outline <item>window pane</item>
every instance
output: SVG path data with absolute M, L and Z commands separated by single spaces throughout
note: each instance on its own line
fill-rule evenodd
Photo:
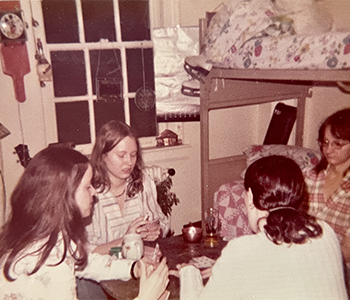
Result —
M 128 76 L 128 86 L 129 92 L 136 92 L 140 88 L 144 86 L 151 88 L 154 92 L 154 76 L 153 53 L 153 49 L 137 49 L 126 49 L 127 66 Z M 145 83 L 143 83 L 143 74 L 145 74 Z M 144 67 L 143 69 L 142 55 L 144 58 Z
M 157 134 L 156 117 L 156 106 L 153 106 L 153 108 L 147 111 L 139 109 L 136 105 L 134 99 L 130 99 L 129 103 L 130 111 L 130 124 L 137 132 L 140 138 L 141 137 L 156 136 Z
M 120 49 L 114 49 L 110 50 L 91 50 L 90 53 L 91 75 L 93 91 L 93 94 L 96 94 L 96 78 L 114 79 L 121 80 L 122 78 L 122 73 L 120 61 L 121 61 L 120 53 Z
M 79 43 L 78 25 L 75 2 L 74 0 L 64 0 L 58 1 L 46 0 L 42 0 L 42 7 L 44 22 L 47 43 Z
M 124 106 L 124 102 L 122 101 L 110 102 L 94 101 L 95 124 L 96 133 L 96 135 L 98 131 L 102 126 L 104 124 L 110 120 L 119 120 L 125 122 Z
M 86 144 L 91 142 L 90 134 L 89 121 L 89 116 L 88 101 L 81 101 L 79 102 L 56 103 L 56 116 L 57 120 L 58 142 L 60 143 L 69 142 L 73 142 L 76 144 Z
M 83 51 L 51 51 L 51 57 L 53 72 L 54 93 L 55 97 L 87 95 L 87 90 L 86 77 L 84 55 Z
M 114 19 L 114 13 L 113 0 L 94 1 L 92 0 L 82 0 L 82 7 L 86 42 L 98 42 L 102 39 L 107 39 L 110 41 L 116 41 L 116 35 Z
M 119 0 L 120 19 L 121 25 L 122 41 L 133 41 L 150 40 L 150 32 L 149 9 L 149 5 L 148 0 Z

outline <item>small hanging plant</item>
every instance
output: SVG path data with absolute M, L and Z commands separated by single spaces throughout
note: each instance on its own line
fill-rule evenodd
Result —
M 157 199 L 158 203 L 160 206 L 164 215 L 169 216 L 171 215 L 172 211 L 172 205 L 176 205 L 180 202 L 175 193 L 174 193 L 170 191 L 173 184 L 170 176 L 167 176 L 166 180 L 161 181 L 156 184 L 157 194 Z

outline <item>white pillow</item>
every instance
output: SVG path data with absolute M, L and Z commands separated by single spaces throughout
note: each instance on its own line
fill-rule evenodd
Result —
M 332 29 L 333 19 L 330 13 L 328 13 L 325 7 L 321 5 L 319 5 L 317 0 L 275 0 L 274 5 L 275 10 L 279 15 L 283 15 L 287 16 L 293 20 L 293 27 L 296 33 L 300 35 L 316 35 L 328 32 Z

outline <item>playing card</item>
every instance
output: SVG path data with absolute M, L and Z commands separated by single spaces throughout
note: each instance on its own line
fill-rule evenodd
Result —
M 215 262 L 216 261 L 206 256 L 202 256 L 200 257 L 192 258 L 191 262 L 190 260 L 190 264 L 191 264 L 198 268 L 205 268 L 212 267 L 214 264 Z

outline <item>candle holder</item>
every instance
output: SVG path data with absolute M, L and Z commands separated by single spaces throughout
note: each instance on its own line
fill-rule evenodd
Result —
M 185 241 L 191 243 L 197 243 L 201 241 L 202 237 L 202 228 L 191 226 L 182 229 L 182 235 Z

